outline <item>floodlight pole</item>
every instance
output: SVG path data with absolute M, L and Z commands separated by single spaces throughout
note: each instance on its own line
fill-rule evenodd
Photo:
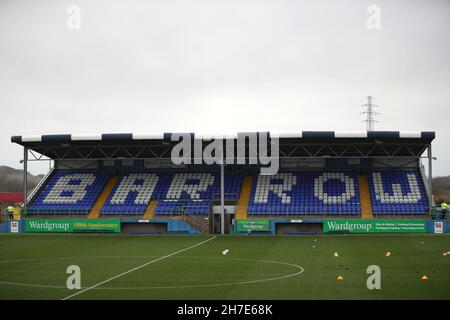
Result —
M 433 200 L 432 181 L 432 160 L 433 162 L 432 153 L 432 149 L 431 142 L 428 147 L 428 181 L 429 185 L 428 189 L 429 195 L 429 212 L 430 216 L 432 212 Z
M 225 217 L 224 198 L 224 163 L 223 158 L 222 156 L 221 166 L 220 164 L 221 170 L 221 234 L 224 235 L 225 233 Z
M 25 215 L 27 211 L 28 199 L 28 195 L 27 180 L 27 176 L 28 168 L 27 170 L 28 158 L 28 148 L 26 147 L 24 147 L 23 164 L 23 189 L 24 197 L 23 208 Z

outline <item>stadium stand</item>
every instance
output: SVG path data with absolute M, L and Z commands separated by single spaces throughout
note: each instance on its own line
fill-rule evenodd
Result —
M 238 173 L 225 175 L 225 193 L 227 198 L 236 201 L 240 211 L 245 210 L 248 215 L 339 215 L 358 216 L 362 213 L 358 172 L 296 171 L 298 172 L 283 172 L 273 176 L 261 175 L 246 178 L 250 183 L 247 188 L 252 192 L 243 199 L 238 199 L 249 192 L 240 193 L 245 175 Z M 152 209 L 152 215 L 169 215 L 187 212 L 196 215 L 209 215 L 213 198 L 220 194 L 220 177 L 218 172 L 186 172 L 178 173 L 168 172 L 142 173 L 124 173 L 119 176 L 100 211 L 101 215 L 141 215 L 145 213 L 151 201 L 156 200 Z M 88 214 L 112 175 L 108 172 L 96 171 L 56 170 L 42 188 L 29 208 L 29 214 L 57 213 L 62 214 Z M 426 214 L 428 210 L 428 201 L 425 187 L 420 171 L 416 168 L 390 170 L 373 170 L 369 172 L 369 182 L 371 209 L 375 215 L 413 215 Z
M 124 173 L 120 175 L 99 212 L 102 215 L 140 215 L 145 213 L 152 199 L 159 201 L 154 210 L 154 214 L 178 214 L 185 211 L 198 215 L 206 215 L 210 212 L 211 200 L 220 193 L 220 178 L 218 172 L 202 173 L 194 172 L 174 173 L 170 172 L 142 173 Z M 42 189 L 29 208 L 29 214 L 65 213 L 82 214 L 89 213 L 110 178 L 110 174 L 105 172 L 90 172 L 61 170 L 55 172 Z M 243 174 L 226 174 L 225 188 L 227 199 L 238 199 L 243 178 Z
M 429 209 L 425 186 L 419 170 L 414 167 L 409 169 L 381 170 L 374 170 L 370 172 L 369 178 L 373 212 L 377 215 L 390 215 L 394 214 L 403 215 L 426 215 Z
M 156 188 L 157 184 L 160 179 L 158 175 L 151 173 L 130 173 L 122 175 L 113 189 L 104 205 L 99 212 L 102 214 L 142 214 L 146 209 L 151 199 Z
M 55 172 L 44 186 L 28 210 L 28 214 L 50 214 L 54 213 L 63 214 L 87 214 L 103 189 L 109 178 L 110 174 L 106 172 L 61 170 Z
M 209 173 L 182 173 L 174 174 L 173 178 L 169 186 L 161 187 L 167 190 L 166 196 L 158 198 L 164 200 L 159 202 L 155 210 L 155 215 L 170 214 L 176 214 L 185 211 L 198 215 L 206 215 L 210 212 L 211 200 L 220 194 L 220 176 L 217 172 Z M 239 196 L 244 175 L 240 174 L 225 174 L 225 196 L 229 199 L 237 200 Z
M 433 205 L 432 192 L 432 159 L 431 144 L 435 137 L 435 132 L 370 131 L 354 132 L 320 131 L 299 131 L 290 133 L 248 132 L 226 135 L 227 161 L 223 167 L 221 163 L 211 165 L 206 162 L 210 149 L 218 143 L 209 135 L 190 133 L 176 133 L 144 134 L 140 133 L 58 134 L 23 136 L 13 136 L 10 140 L 24 148 L 24 170 L 27 171 L 27 162 L 52 159 L 54 166 L 33 191 L 28 194 L 26 175 L 23 179 L 24 201 L 22 219 L 49 218 L 68 218 L 72 215 L 84 215 L 88 219 L 107 218 L 120 219 L 134 231 L 134 224 L 154 224 L 181 221 L 201 233 L 229 233 L 239 219 L 266 218 L 280 221 L 272 232 L 303 232 L 304 222 L 311 224 L 311 228 L 322 220 L 340 218 L 427 218 Z M 180 163 L 172 161 L 172 154 L 180 145 L 180 135 L 190 138 L 194 147 L 201 146 L 202 154 L 186 153 L 186 162 Z M 225 173 L 224 206 L 222 211 L 220 171 L 222 167 Z M 275 176 L 261 174 L 272 165 L 280 169 Z M 264 150 L 271 152 L 270 163 L 263 159 Z M 424 168 L 422 158 L 428 158 L 428 173 Z M 174 226 L 169 225 L 168 229 L 157 232 L 173 232 Z M 289 224 L 298 224 L 299 219 L 302 223 L 291 230 Z M 182 226 L 179 232 L 189 232 Z M 251 145 L 258 141 L 258 149 Z
M 272 176 L 257 176 L 254 183 L 250 202 L 248 210 L 248 214 L 282 214 L 305 215 L 325 214 L 342 215 L 359 215 L 361 211 L 358 184 L 358 176 L 356 172 L 328 172 L 306 171 L 304 172 L 290 172 L 282 173 Z

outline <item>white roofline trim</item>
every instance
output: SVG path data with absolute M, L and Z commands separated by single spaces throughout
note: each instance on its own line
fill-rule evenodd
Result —
M 98 141 L 102 140 L 102 134 L 72 134 L 71 136 L 71 140 L 74 141 Z
M 132 136 L 133 136 L 133 140 L 161 140 L 164 138 L 164 134 L 163 133 L 159 134 L 138 133 L 133 133 Z
M 367 138 L 368 136 L 368 135 L 367 131 L 336 131 L 335 134 L 335 138 Z

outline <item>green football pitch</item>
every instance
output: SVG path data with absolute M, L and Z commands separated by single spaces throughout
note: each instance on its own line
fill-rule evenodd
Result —
M 8 235 L 0 235 L 0 299 L 450 299 L 450 255 L 444 257 L 442 253 L 450 250 L 450 235 L 376 235 L 294 236 L 279 237 L 273 236 L 171 236 L 67 234 L 30 234 Z M 369 290 L 366 284 L 368 276 L 367 267 L 375 264 L 381 268 L 381 290 Z M 66 283 L 69 276 L 66 269 L 72 265 L 80 266 L 81 274 L 81 289 L 67 290 Z M 391 257 L 384 256 L 387 251 L 391 252 Z M 420 280 L 424 274 L 429 280 Z M 341 275 L 344 280 L 336 280 Z M 228 248 L 228 254 L 222 254 Z

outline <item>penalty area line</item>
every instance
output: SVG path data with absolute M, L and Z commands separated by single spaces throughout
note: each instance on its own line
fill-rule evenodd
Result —
M 208 242 L 216 238 L 217 236 L 212 237 L 206 240 L 191 246 L 177 251 L 156 259 L 150 261 L 117 275 L 100 282 L 82 290 L 74 293 L 62 299 L 63 300 L 67 300 L 72 298 L 83 293 L 100 286 L 118 278 L 145 267 L 154 263 L 165 259 L 175 255 L 189 250 L 199 246 Z

